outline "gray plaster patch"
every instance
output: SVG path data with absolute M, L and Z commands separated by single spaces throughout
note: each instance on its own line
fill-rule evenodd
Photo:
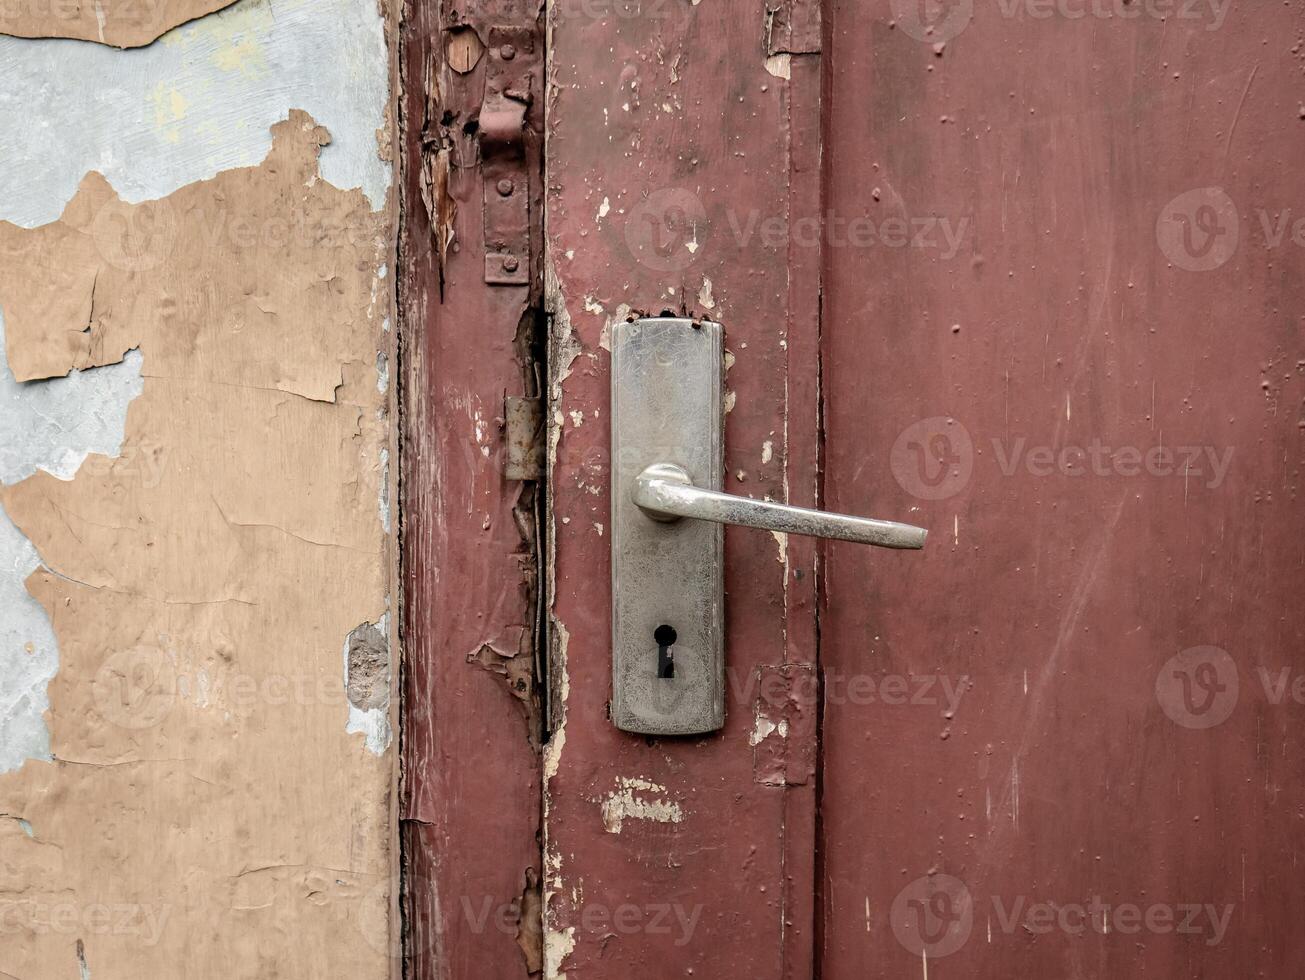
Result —
M 71 479 L 89 452 L 117 456 L 121 451 L 128 405 L 142 391 L 141 354 L 130 351 L 122 363 L 83 372 L 74 371 L 66 378 L 21 384 L 15 381 L 5 357 L 4 319 L 0 311 L 0 483 L 13 484 L 42 469 L 61 479 Z M 50 759 L 50 734 L 43 714 L 48 708 L 47 685 L 59 668 L 55 636 L 43 608 L 26 592 L 25 579 L 41 564 L 35 548 L 0 509 L 0 773 L 18 769 L 27 758 Z
M 391 673 L 389 641 L 389 614 L 385 613 L 377 624 L 363 623 L 351 631 L 343 644 L 344 678 L 349 701 L 349 716 L 346 727 L 347 733 L 364 735 L 367 748 L 376 755 L 382 755 L 390 745 L 392 734 L 389 716 Z
M 4 65 L 4 84 L 0 91 L 0 218 L 31 228 L 56 220 L 87 171 L 99 170 L 128 202 L 165 197 L 180 188 L 228 169 L 258 165 L 271 147 L 270 127 L 296 108 L 305 110 L 332 133 L 333 143 L 322 151 L 322 176 L 339 188 L 361 187 L 375 210 L 382 207 L 391 178 L 389 165 L 379 158 L 376 131 L 383 125 L 388 88 L 388 55 L 377 0 L 242 0 L 233 7 L 174 30 L 151 46 L 126 52 L 83 41 L 0 38 L 0 65 Z

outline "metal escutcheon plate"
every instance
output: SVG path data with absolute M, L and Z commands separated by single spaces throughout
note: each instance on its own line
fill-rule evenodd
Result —
M 632 493 L 638 474 L 653 463 L 672 463 L 686 470 L 696 486 L 720 490 L 723 470 L 723 339 L 720 324 L 668 317 L 642 319 L 617 325 L 612 336 L 612 472 L 613 722 L 623 731 L 655 735 L 691 735 L 716 731 L 724 725 L 723 532 L 721 525 L 696 520 L 660 521 L 648 516 L 633 502 Z M 668 652 L 674 664 L 672 677 L 659 676 L 659 650 L 668 634 L 666 626 L 675 632 Z

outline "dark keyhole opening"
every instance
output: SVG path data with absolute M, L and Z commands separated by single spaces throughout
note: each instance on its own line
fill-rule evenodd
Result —
M 677 639 L 677 634 L 674 628 L 668 625 L 661 625 L 654 630 L 654 639 L 658 646 L 658 677 L 663 679 L 674 678 L 674 663 L 672 648 Z

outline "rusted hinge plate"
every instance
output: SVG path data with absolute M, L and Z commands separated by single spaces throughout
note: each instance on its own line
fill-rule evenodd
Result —
M 543 457 L 544 417 L 541 399 L 507 395 L 505 399 L 504 413 L 506 442 L 505 477 L 510 480 L 539 480 L 543 470 Z
M 530 190 L 525 139 L 525 118 L 532 99 L 531 82 L 537 56 L 536 38 L 529 27 L 490 27 L 485 95 L 479 119 L 483 191 L 483 218 L 485 242 L 485 283 L 496 285 L 527 285 L 530 281 Z

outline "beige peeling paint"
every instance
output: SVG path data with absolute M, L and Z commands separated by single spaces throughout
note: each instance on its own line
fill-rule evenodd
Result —
M 60 650 L 59 671 L 49 686 L 52 761 L 31 760 L 0 782 L 0 913 L 4 913 L 3 970 L 14 976 L 136 980 L 147 977 L 387 977 L 391 970 L 393 747 L 350 722 L 358 712 L 392 712 L 389 613 L 394 554 L 380 514 L 391 408 L 378 382 L 377 351 L 388 351 L 390 215 L 373 211 L 361 191 L 342 191 L 319 178 L 318 153 L 330 136 L 304 113 L 294 112 L 273 130 L 273 147 L 264 163 L 186 186 L 160 201 L 127 206 L 97 173 L 87 176 L 59 222 L 29 230 L 0 222 L 0 289 L 11 367 L 18 378 L 47 378 L 118 361 L 139 349 L 143 386 L 127 413 L 122 457 L 90 456 L 69 481 L 42 472 L 0 491 L 0 502 L 44 562 L 27 584 L 50 618 Z
M 0 5 L 0 33 L 27 38 L 67 38 L 95 42 L 121 48 L 133 48 L 147 45 L 179 25 L 230 6 L 235 0 L 9 0 Z

